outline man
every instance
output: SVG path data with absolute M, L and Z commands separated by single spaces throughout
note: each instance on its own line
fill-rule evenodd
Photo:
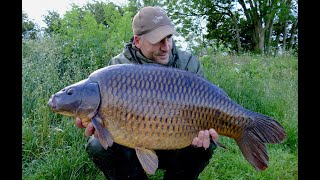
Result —
M 171 36 L 176 33 L 175 29 L 166 13 L 161 8 L 155 7 L 143 7 L 134 17 L 132 25 L 134 37 L 127 43 L 123 52 L 110 60 L 109 65 L 131 63 L 141 64 L 154 63 L 177 68 L 189 71 L 203 77 L 204 75 L 201 65 L 196 57 L 184 51 L 177 49 Z M 182 149 L 176 150 L 155 150 L 159 160 L 159 169 L 165 170 L 164 179 L 197 179 L 199 175 L 208 163 L 216 146 L 214 142 L 218 140 L 218 135 L 214 129 L 199 131 L 198 136 L 192 141 L 192 145 Z M 98 168 L 103 172 L 107 179 L 137 179 L 139 180 L 148 179 L 138 159 L 134 150 L 115 143 L 106 150 L 102 147 L 94 130 L 92 123 L 89 123 L 85 130 L 86 136 L 90 137 L 86 149 L 90 157 Z M 81 122 L 81 119 L 76 118 L 76 125 L 80 128 L 84 127 Z M 213 141 L 210 142 L 210 135 Z

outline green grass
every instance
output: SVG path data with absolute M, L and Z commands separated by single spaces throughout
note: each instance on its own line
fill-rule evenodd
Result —
M 74 119 L 52 113 L 47 106 L 47 102 L 51 94 L 59 90 L 63 87 L 87 77 L 91 71 L 99 68 L 96 61 L 85 55 L 74 54 L 66 57 L 59 42 L 52 40 L 43 40 L 39 41 L 23 41 L 22 80 L 22 138 L 23 142 L 22 155 L 22 179 L 104 179 L 103 174 L 94 165 L 85 151 L 86 138 L 83 130 L 75 127 Z M 209 54 L 201 58 L 207 79 L 225 90 L 231 98 L 245 108 L 271 116 L 280 122 L 286 130 L 288 138 L 284 143 L 267 145 L 270 160 L 268 169 L 261 172 L 256 171 L 244 158 L 234 140 L 227 137 L 220 136 L 221 143 L 227 146 L 227 150 L 220 148 L 216 150 L 209 164 L 200 175 L 199 180 L 214 179 L 264 179 L 269 180 L 276 179 L 287 180 L 298 179 L 298 95 L 297 86 L 298 62 L 297 58 L 289 55 L 272 57 L 252 55 L 224 56 L 217 54 Z M 164 171 L 158 170 L 155 175 L 149 177 L 154 180 L 161 179 Z
M 271 116 L 281 123 L 284 127 L 287 133 L 287 140 L 282 144 L 273 144 L 267 145 L 270 160 L 268 169 L 264 171 L 260 172 L 255 171 L 244 158 L 234 140 L 225 137 L 221 137 L 221 142 L 227 145 L 229 150 L 217 149 L 209 165 L 201 174 L 200 179 L 298 179 L 298 105 L 298 83 L 298 63 L 296 57 L 286 56 L 271 57 L 250 55 L 234 56 L 221 56 L 217 55 L 212 57 L 206 56 L 201 59 L 202 63 L 204 67 L 207 79 L 216 84 L 227 92 L 230 97 L 245 108 Z

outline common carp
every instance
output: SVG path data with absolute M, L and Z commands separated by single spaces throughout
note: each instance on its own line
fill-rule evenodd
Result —
M 228 97 L 227 93 L 217 86 L 205 79 L 190 72 L 158 65 L 147 65 L 122 64 L 109 66 L 96 70 L 85 79 L 64 88 L 50 97 L 48 104 L 54 112 L 67 116 L 81 118 L 85 126 L 91 121 L 99 135 L 99 140 L 105 149 L 112 146 L 113 142 L 135 149 L 138 158 L 145 171 L 149 174 L 154 174 L 158 166 L 158 159 L 154 150 L 180 149 L 190 145 L 200 130 L 214 128 L 218 134 L 233 138 L 236 142 L 245 158 L 250 164 L 258 170 L 263 170 L 267 168 L 269 159 L 266 148 L 265 143 L 280 143 L 286 139 L 286 132 L 279 122 L 270 117 L 263 114 L 246 109 Z

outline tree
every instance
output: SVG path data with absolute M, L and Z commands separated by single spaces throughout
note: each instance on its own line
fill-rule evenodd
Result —
M 190 1 L 184 0 L 175 0 L 171 1 L 167 0 L 167 11 L 176 23 L 180 25 L 179 30 L 188 40 L 194 42 L 195 39 L 203 38 L 198 42 L 205 47 L 213 43 L 217 44 L 221 43 L 230 50 L 239 52 L 243 51 L 252 51 L 258 53 L 267 53 L 270 46 L 275 45 L 274 41 L 276 41 L 276 34 L 273 28 L 274 23 L 286 22 L 281 19 L 282 18 L 291 23 L 281 25 L 286 28 L 286 32 L 280 33 L 287 36 L 287 32 L 295 33 L 294 37 L 296 37 L 296 31 L 287 31 L 289 27 L 296 27 L 292 25 L 294 21 L 289 19 L 298 19 L 293 15 L 283 15 L 280 13 L 287 9 L 294 11 L 298 6 L 290 6 L 290 0 L 217 0 L 213 1 L 209 0 L 194 0 Z M 202 24 L 206 24 L 206 31 L 204 34 L 203 31 Z M 199 19 L 201 19 L 202 23 L 199 23 Z M 195 38 L 188 38 L 190 36 Z M 293 45 L 295 42 L 293 39 Z
M 252 26 L 253 30 L 253 47 L 254 52 L 261 53 L 265 52 L 264 51 L 265 41 L 265 34 L 266 32 L 270 27 L 275 16 L 275 14 L 279 12 L 280 6 L 280 1 L 282 0 L 271 0 L 263 1 L 251 0 L 247 0 L 246 2 L 243 0 L 239 0 L 239 3 L 244 11 L 245 16 L 248 21 Z
M 217 0 L 213 1 L 207 0 L 195 0 L 191 1 L 181 0 L 176 0 L 174 1 L 168 1 L 167 11 L 177 24 L 182 25 L 178 29 L 186 38 L 188 42 L 192 41 L 193 42 L 198 39 L 198 43 L 204 47 L 206 47 L 209 45 L 215 45 L 219 47 L 223 46 L 230 51 L 235 51 L 240 52 L 243 50 L 242 43 L 243 40 L 247 41 L 249 39 L 241 37 L 241 26 L 246 26 L 246 21 L 241 20 L 241 12 L 238 11 L 238 5 L 236 0 Z
M 29 19 L 27 13 L 23 12 L 22 13 L 22 38 L 26 38 L 35 39 L 37 38 L 37 33 L 39 30 L 36 24 L 37 23 L 35 23 Z
M 234 48 L 230 48 L 238 52 L 242 51 L 241 43 L 240 30 L 240 15 L 238 11 L 237 13 L 236 7 L 236 3 L 232 1 L 227 1 L 227 3 L 222 4 L 217 1 L 212 1 L 211 7 L 213 7 L 209 9 L 213 12 L 210 13 L 209 11 L 205 14 L 211 14 L 213 15 L 207 17 L 209 22 L 207 26 L 209 30 L 208 34 L 206 37 L 211 39 L 214 38 L 218 38 L 222 40 L 223 41 L 225 46 L 229 47 L 229 45 Z M 219 22 L 224 21 L 224 24 Z M 221 26 L 218 29 L 217 26 Z
M 298 21 L 297 16 L 297 1 L 295 0 L 284 0 L 281 7 L 281 12 L 280 12 L 276 21 L 277 26 L 276 33 L 278 36 L 277 43 L 277 47 L 281 47 L 282 52 L 283 51 L 291 51 L 292 47 L 295 46 L 298 32 L 297 31 L 297 25 Z
M 48 15 L 45 15 L 44 18 L 44 22 L 46 23 L 47 27 L 45 28 L 44 29 L 46 33 L 50 35 L 56 31 L 58 31 L 61 27 L 61 21 L 60 23 L 61 19 L 59 13 L 55 11 L 48 11 Z
M 90 64 L 95 64 L 95 66 L 101 67 L 106 66 L 111 58 L 122 51 L 125 41 L 128 41 L 132 35 L 131 25 L 132 13 L 123 11 L 122 8 L 112 3 L 94 2 L 96 3 L 89 3 L 81 7 L 74 4 L 71 5 L 71 10 L 65 12 L 64 16 L 61 19 L 56 12 L 51 12 L 45 18 L 48 25 L 47 31 L 60 40 L 64 55 L 67 59 L 71 57 L 81 57 L 86 56 L 91 58 L 85 60 L 81 65 L 85 68 L 90 66 Z

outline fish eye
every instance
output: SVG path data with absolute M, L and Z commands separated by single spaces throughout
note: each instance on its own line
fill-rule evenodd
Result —
M 72 95 L 73 94 L 73 90 L 71 89 L 70 88 L 67 92 L 68 95 Z

